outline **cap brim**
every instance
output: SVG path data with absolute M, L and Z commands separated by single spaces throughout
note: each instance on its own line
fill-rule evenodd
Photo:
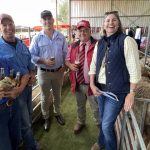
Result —
M 11 21 L 14 22 L 11 16 L 10 16 L 6 14 L 2 14 L 1 16 L 0 14 L 0 23 L 1 25 L 2 21 L 6 19 Z

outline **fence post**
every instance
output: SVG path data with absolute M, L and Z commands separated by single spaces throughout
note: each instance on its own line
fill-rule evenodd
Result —
M 121 134 L 120 139 L 119 148 L 117 149 L 121 150 L 122 148 L 122 144 L 124 139 L 124 135 L 126 126 L 126 122 L 127 112 L 124 112 L 122 120 L 122 121 L 121 125 L 122 123 L 121 128 L 122 126 L 121 130 Z

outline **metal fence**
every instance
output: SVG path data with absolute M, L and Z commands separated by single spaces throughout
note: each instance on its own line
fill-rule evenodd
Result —
M 142 136 L 144 127 L 144 123 L 146 115 L 147 108 L 149 103 L 150 103 L 150 99 L 136 98 L 136 100 L 141 101 L 143 104 L 143 108 L 141 116 L 140 125 L 138 125 L 138 124 L 133 111 L 132 109 L 128 112 L 124 112 L 123 109 L 117 119 L 116 124 L 116 129 L 118 144 L 118 150 L 146 150 L 146 146 L 145 144 Z

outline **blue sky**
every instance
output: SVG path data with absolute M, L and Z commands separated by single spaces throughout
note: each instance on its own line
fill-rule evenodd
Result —
M 56 4 L 55 0 L 23 0 L 0 0 L 0 15 L 1 13 L 5 13 L 10 14 L 13 18 L 16 26 L 17 25 L 28 26 L 32 27 L 37 25 L 41 25 L 40 22 L 40 12 L 46 9 L 52 11 L 54 18 L 56 14 Z

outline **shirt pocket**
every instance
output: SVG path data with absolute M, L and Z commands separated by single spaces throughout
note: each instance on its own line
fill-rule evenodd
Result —
M 49 56 L 49 50 L 50 52 L 52 48 L 51 47 L 47 42 L 40 42 L 38 45 L 40 50 L 39 53 L 40 56 L 46 58 Z

